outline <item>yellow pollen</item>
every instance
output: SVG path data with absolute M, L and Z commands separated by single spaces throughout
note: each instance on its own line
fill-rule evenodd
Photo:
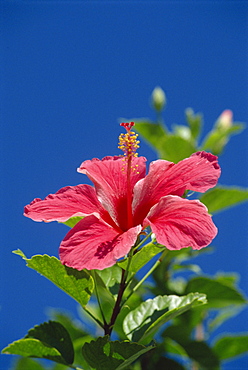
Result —
M 136 164 L 133 164 L 132 159 L 138 157 L 138 153 L 136 153 L 136 152 L 139 147 L 140 140 L 137 140 L 138 134 L 130 130 L 134 126 L 134 122 L 131 122 L 127 123 L 121 123 L 120 125 L 124 127 L 126 129 L 126 133 L 121 133 L 119 136 L 119 143 L 118 148 L 124 152 L 122 156 L 124 161 L 126 165 L 123 166 L 122 171 L 126 171 L 126 169 L 130 175 L 130 171 L 135 172 L 138 174 L 138 167 L 140 167 Z
M 125 158 L 136 157 L 138 156 L 138 152 L 137 154 L 136 151 L 139 147 L 139 143 L 141 143 L 137 140 L 138 134 L 135 133 L 135 132 L 128 130 L 125 134 L 123 133 L 119 135 L 119 144 L 118 148 L 122 150 L 124 153 Z

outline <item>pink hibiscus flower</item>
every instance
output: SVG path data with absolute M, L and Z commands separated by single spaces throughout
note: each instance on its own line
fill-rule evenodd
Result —
M 199 200 L 189 200 L 181 197 L 187 189 L 201 193 L 215 186 L 220 175 L 220 168 L 217 161 L 217 157 L 204 151 L 196 153 L 176 164 L 165 160 L 157 160 L 151 163 L 146 176 L 146 158 L 137 156 L 136 150 L 138 147 L 137 134 L 131 131 L 132 123 L 121 124 L 126 128 L 126 134 L 121 134 L 119 148 L 124 151 L 124 156 L 108 156 L 101 160 L 97 159 L 87 160 L 82 163 L 78 171 L 88 176 L 95 186 L 86 185 L 70 186 L 60 189 L 57 193 L 48 195 L 44 200 L 36 199 L 25 207 L 24 215 L 36 221 L 55 221 L 64 222 L 75 215 L 83 217 L 67 234 L 61 243 L 59 250 L 60 259 L 63 264 L 78 269 L 102 269 L 112 266 L 119 259 L 125 256 L 135 244 L 138 237 L 149 226 L 159 242 L 171 250 L 177 250 L 190 246 L 194 249 L 200 249 L 208 245 L 217 234 L 217 230 L 205 206 Z

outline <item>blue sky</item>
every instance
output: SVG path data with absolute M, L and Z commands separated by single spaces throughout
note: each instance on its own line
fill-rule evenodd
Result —
M 16 339 L 23 337 L 29 328 L 46 320 L 45 308 L 49 307 L 64 308 L 76 312 L 76 303 L 35 272 L 25 267 L 25 262 L 10 252 L 20 247 L 29 258 L 35 254 L 57 255 L 59 244 L 67 231 L 65 225 L 36 223 L 22 216 L 24 206 L 37 197 L 42 198 L 64 186 L 88 182 L 85 176 L 77 173 L 76 169 L 84 159 L 119 154 L 117 147 L 119 131 L 118 118 L 148 117 L 155 118 L 149 103 L 149 98 L 154 87 L 159 85 L 165 90 L 168 102 L 164 117 L 166 124 L 184 123 L 184 109 L 189 107 L 204 114 L 204 133 L 208 132 L 217 118 L 224 109 L 233 109 L 235 121 L 248 122 L 247 37 L 248 2 L 243 1 L 28 1 L 3 0 L 0 4 L 1 22 L 1 131 L 2 169 L 1 184 L 2 188 L 1 239 L 1 317 L 4 336 L 1 340 L 1 348 Z M 214 220 L 220 231 L 214 242 L 216 249 L 215 255 L 206 255 L 200 262 L 204 272 L 211 274 L 221 271 L 235 271 L 241 274 L 240 287 L 247 292 L 247 205 L 240 206 L 215 216 Z M 222 168 L 221 184 L 247 186 L 247 131 L 241 135 L 233 137 L 220 161 Z M 221 328 L 228 332 L 242 332 L 247 315 L 247 310 Z M 223 369 L 246 369 L 247 357 L 226 365 Z M 143 141 L 139 153 L 146 156 L 150 162 L 157 156 Z M 11 358 L 3 355 L 1 369 L 6 369 Z

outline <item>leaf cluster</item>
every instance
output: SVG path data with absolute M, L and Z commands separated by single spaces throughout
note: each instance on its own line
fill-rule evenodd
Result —
M 205 333 L 210 333 L 229 318 L 237 314 L 246 303 L 246 299 L 236 287 L 236 277 L 232 275 L 220 275 L 209 277 L 196 274 L 190 279 L 182 281 L 178 284 L 177 277 L 179 265 L 194 272 L 193 264 L 187 264 L 193 257 L 190 249 L 179 251 L 175 254 L 165 249 L 161 252 L 161 246 L 154 245 L 142 249 L 133 256 L 133 263 L 130 275 L 141 273 L 145 268 L 148 259 L 159 257 L 159 264 L 153 273 L 153 282 L 140 286 L 138 293 L 131 284 L 126 293 L 126 300 L 114 325 L 115 334 L 120 338 L 116 341 L 111 341 L 109 335 L 96 338 L 66 314 L 54 311 L 51 315 L 53 320 L 30 329 L 24 338 L 12 343 L 4 349 L 3 353 L 20 355 L 28 358 L 18 360 L 15 370 L 24 362 L 27 369 L 35 369 L 31 357 L 53 360 L 56 364 L 52 369 L 57 370 L 66 368 L 79 369 L 152 369 L 158 366 L 168 366 L 172 369 L 184 369 L 187 363 L 194 361 L 204 369 L 218 369 L 222 361 L 247 352 L 247 348 L 244 344 L 248 337 L 244 334 L 234 336 L 227 335 L 212 343 L 205 341 L 206 334 L 202 334 L 204 326 Z M 117 299 L 117 286 L 121 283 L 122 269 L 126 261 L 107 269 L 100 271 L 96 270 L 90 274 L 86 270 L 79 271 L 65 267 L 54 257 L 37 255 L 29 259 L 19 250 L 15 252 L 26 261 L 28 267 L 32 268 L 61 288 L 81 305 L 84 320 L 86 314 L 92 316 L 97 327 L 102 326 L 102 314 L 108 321 Z M 96 289 L 96 283 L 101 310 L 90 301 Z M 210 312 L 214 312 L 214 317 L 206 323 L 205 319 L 210 316 Z M 147 294 L 155 298 L 146 299 Z M 74 284 L 65 283 L 69 280 Z M 54 276 L 60 276 L 55 281 Z

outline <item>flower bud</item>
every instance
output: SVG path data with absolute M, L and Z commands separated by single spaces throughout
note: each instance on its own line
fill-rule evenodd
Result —
M 232 126 L 233 122 L 233 112 L 231 110 L 225 109 L 219 117 L 216 123 L 216 125 L 218 129 L 222 129 L 224 130 L 228 129 Z
M 152 93 L 152 97 L 151 95 L 152 101 L 152 105 L 156 111 L 160 112 L 161 111 L 162 111 L 166 104 L 166 97 L 164 91 L 158 86 L 156 87 L 155 87 Z

